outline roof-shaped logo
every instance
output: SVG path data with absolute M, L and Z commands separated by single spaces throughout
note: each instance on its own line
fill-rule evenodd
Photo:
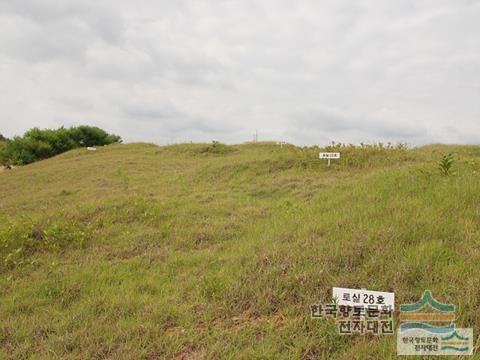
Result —
M 418 302 L 411 304 L 400 304 L 400 312 L 417 312 L 424 308 L 428 304 L 434 309 L 440 312 L 444 312 L 455 313 L 455 305 L 451 304 L 445 304 L 441 303 L 434 299 L 432 295 L 430 290 L 425 290 L 422 297 Z

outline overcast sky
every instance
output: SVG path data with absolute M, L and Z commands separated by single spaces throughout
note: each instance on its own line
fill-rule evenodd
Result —
M 125 141 L 146 141 L 161 144 L 189 141 L 210 141 L 214 139 L 229 143 L 249 142 L 257 129 L 260 140 L 283 140 L 299 144 L 325 144 L 331 141 L 351 142 L 394 141 L 417 145 L 434 142 L 457 143 L 478 143 L 480 138 L 480 0 L 301 0 L 197 0 L 0 0 L 0 133 L 10 137 L 35 126 L 52 128 L 82 124 L 95 125 L 121 135 Z

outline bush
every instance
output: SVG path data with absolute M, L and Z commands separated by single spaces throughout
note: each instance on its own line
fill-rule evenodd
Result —
M 8 139 L 7 139 L 3 136 L 0 134 L 0 164 L 5 164 L 7 163 L 6 159 L 4 159 L 5 154 L 5 150 L 7 142 Z
M 13 140 L 5 142 L 3 146 L 0 146 L 0 161 L 4 164 L 8 163 L 16 165 L 21 165 L 31 163 L 35 161 L 51 157 L 72 149 L 85 146 L 101 146 L 121 142 L 121 138 L 116 135 L 109 134 L 100 128 L 87 126 L 66 128 L 62 127 L 55 130 L 34 128 L 28 131 L 21 137 L 17 136 Z

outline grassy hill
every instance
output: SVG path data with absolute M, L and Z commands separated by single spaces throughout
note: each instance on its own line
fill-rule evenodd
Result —
M 331 302 L 331 286 L 362 288 L 395 292 L 397 304 L 416 301 L 427 288 L 440 301 L 457 305 L 457 326 L 480 328 L 480 147 L 434 145 L 415 149 L 372 147 L 342 149 L 342 158 L 330 167 L 318 159 L 318 149 L 260 143 L 231 146 L 194 144 L 159 147 L 147 144 L 111 145 L 90 153 L 80 148 L 40 162 L 0 173 L 0 358 L 146 359 L 167 358 L 183 359 L 224 358 L 381 359 L 396 358 L 396 336 L 339 336 L 332 322 L 310 319 L 309 304 Z M 442 176 L 437 168 L 442 154 L 455 152 L 455 176 Z

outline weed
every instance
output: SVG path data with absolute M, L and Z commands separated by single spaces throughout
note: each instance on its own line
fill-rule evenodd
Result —
M 439 163 L 439 168 L 441 172 L 442 175 L 447 176 L 451 175 L 452 173 L 452 169 L 454 162 L 454 158 L 452 153 L 448 153 L 448 154 L 443 155 Z
M 129 186 L 130 180 L 128 176 L 121 167 L 119 167 L 116 174 L 122 181 L 123 188 L 125 192 L 127 192 L 129 188 Z
M 45 250 L 56 251 L 60 250 L 73 243 L 80 247 L 84 246 L 88 236 L 88 231 L 87 227 L 80 225 L 74 220 L 59 220 L 55 221 L 48 219 L 41 221 L 35 221 L 28 217 L 4 218 L 4 225 L 0 230 L 0 257 L 3 261 L 4 266 L 11 268 L 25 264 L 27 257 L 37 252 Z
M 207 276 L 202 278 L 201 285 L 201 293 L 205 299 L 210 300 L 218 300 L 222 298 L 224 286 L 221 279 L 215 276 Z

